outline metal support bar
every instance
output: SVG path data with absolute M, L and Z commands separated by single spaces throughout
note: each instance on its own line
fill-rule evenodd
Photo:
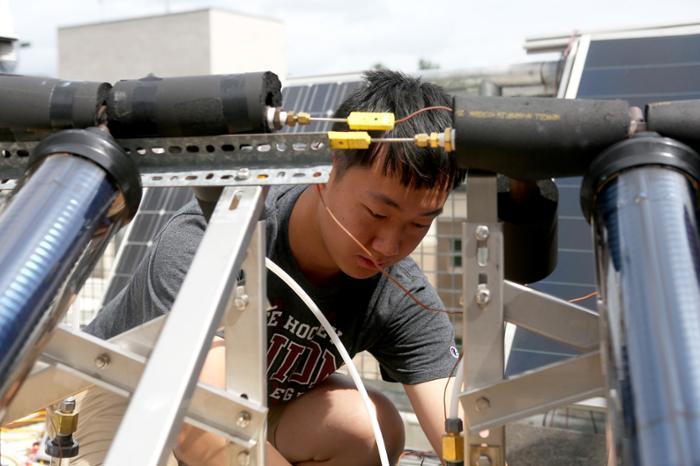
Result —
M 599 346 L 599 325 L 598 314 L 582 307 L 512 282 L 506 281 L 504 287 L 504 306 L 505 320 L 518 326 L 568 345 L 580 351 L 591 351 Z
M 465 391 L 460 396 L 473 433 L 514 422 L 529 416 L 603 394 L 605 390 L 605 381 L 603 375 L 599 350 L 559 362 L 477 389 Z
M 9 408 L 8 419 L 16 419 L 27 415 L 56 401 L 88 388 L 94 384 L 121 396 L 129 396 L 135 389 L 143 370 L 145 359 L 120 347 L 113 340 L 106 342 L 83 332 L 75 332 L 62 325 L 55 331 L 42 356 L 42 362 L 38 363 Z M 187 411 L 186 422 L 222 436 L 245 448 L 253 448 L 259 440 L 258 435 L 265 425 L 266 408 L 258 403 L 241 397 L 239 393 L 228 393 L 203 384 L 199 384 Z M 245 427 L 234 422 L 243 410 L 249 413 Z M 151 330 L 153 325 L 146 324 Z M 162 322 L 162 318 L 155 321 Z
M 466 390 L 472 390 L 502 381 L 504 374 L 503 263 L 503 238 L 502 229 L 497 217 L 497 188 L 495 176 L 470 175 L 467 181 L 467 222 L 464 226 L 462 238 L 464 273 L 463 277 L 464 297 L 464 317 L 463 343 L 464 385 Z M 494 428 L 482 435 L 471 433 L 471 419 L 466 415 L 465 428 L 469 438 L 465 443 L 465 458 L 469 459 L 470 466 L 478 466 L 480 457 L 487 456 L 492 466 L 505 466 L 505 429 L 501 427 Z M 462 399 L 463 408 L 468 408 Z
M 201 137 L 123 139 L 116 140 L 133 159 L 138 167 L 144 187 L 210 186 L 238 186 L 325 183 L 327 179 L 331 163 L 331 154 L 326 133 L 278 133 L 276 134 L 228 135 Z M 15 181 L 25 173 L 28 157 L 38 142 L 0 142 L 0 190 L 14 189 Z
M 238 189 L 230 188 L 224 190 L 211 218 L 207 229 L 145 370 L 106 458 L 105 465 L 110 466 L 133 464 L 152 466 L 162 464 L 173 445 L 187 405 L 190 399 L 216 328 L 222 318 L 235 286 L 235 278 L 243 261 L 244 254 L 263 206 L 263 188 Z
M 226 314 L 224 321 L 226 357 L 226 390 L 233 393 L 244 394 L 248 400 L 264 407 L 267 403 L 266 350 L 267 346 L 266 331 L 267 302 L 265 258 L 265 222 L 260 220 L 252 237 L 246 258 L 242 268 L 245 273 L 244 285 L 237 288 L 237 292 Z M 256 430 L 258 436 L 255 448 L 243 448 L 237 444 L 230 444 L 228 448 L 229 464 L 236 466 L 243 464 L 251 466 L 264 466 L 266 462 L 266 430 L 264 424 L 262 428 Z M 237 422 L 243 426 L 249 422 L 249 413 L 243 409 L 237 416 Z

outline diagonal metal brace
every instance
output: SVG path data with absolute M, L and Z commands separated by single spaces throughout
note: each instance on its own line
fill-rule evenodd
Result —
M 536 333 L 563 343 L 580 351 L 591 351 L 597 348 L 599 344 L 599 323 L 598 314 L 582 307 L 518 284 L 505 280 L 504 289 L 504 320 Z
M 121 396 L 128 397 L 133 393 L 144 369 L 145 357 L 128 351 L 113 342 L 104 341 L 83 332 L 73 332 L 65 326 L 59 326 L 45 349 L 42 358 L 28 378 L 10 407 L 8 414 L 11 419 L 22 417 L 51 403 L 88 388 L 92 385 L 97 385 Z M 246 448 L 255 446 L 255 435 L 262 427 L 268 409 L 235 394 L 200 383 L 195 391 L 185 417 L 186 422 L 206 430 L 223 436 L 229 440 Z M 235 421 L 242 410 L 252 415 L 245 427 L 238 426 Z M 156 323 L 163 321 L 159 318 Z
M 460 400 L 464 408 L 470 430 L 473 433 L 497 427 L 561 406 L 602 395 L 605 385 L 599 350 L 559 362 L 472 390 L 460 393 Z

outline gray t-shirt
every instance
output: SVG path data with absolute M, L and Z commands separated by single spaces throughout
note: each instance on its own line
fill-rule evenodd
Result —
M 314 300 L 336 330 L 351 356 L 363 350 L 369 351 L 379 361 L 383 379 L 407 384 L 414 384 L 448 376 L 454 364 L 454 331 L 446 314 L 424 310 L 382 275 L 359 281 L 341 273 L 332 282 L 320 287 L 309 282 L 300 270 L 289 246 L 288 225 L 292 208 L 305 186 L 271 188 L 267 196 L 264 215 L 267 221 L 267 255 L 295 279 Z M 169 311 L 196 251 L 207 223 L 195 201 L 178 211 L 159 234 L 129 283 L 97 316 L 85 330 L 101 338 L 109 338 Z M 343 364 L 341 357 L 326 333 L 303 302 L 275 274 L 267 273 L 267 289 L 271 307 L 267 312 L 268 359 L 268 398 L 271 405 L 294 399 L 326 378 Z M 405 258 L 387 270 L 428 307 L 442 309 L 443 305 L 435 291 L 412 259 Z

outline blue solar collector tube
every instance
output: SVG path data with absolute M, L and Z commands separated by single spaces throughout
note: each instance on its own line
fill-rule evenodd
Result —
M 600 290 L 606 306 L 602 309 L 606 332 L 604 347 L 609 386 L 609 413 L 617 438 L 618 457 L 626 464 L 654 465 L 665 464 L 700 464 L 700 311 L 700 241 L 697 222 L 696 182 L 681 169 L 682 163 L 672 162 L 673 166 L 663 166 L 663 157 L 670 158 L 673 153 L 690 154 L 689 149 L 658 139 L 647 143 L 647 150 L 656 144 L 659 164 L 646 164 L 622 170 L 607 178 L 595 197 L 594 212 Z M 608 159 L 618 161 L 635 151 L 622 150 Z M 645 149 L 643 140 L 637 148 Z
M 24 181 L 0 216 L 0 421 L 3 416 L 3 410 L 9 403 L 38 352 L 36 347 L 44 334 L 51 329 L 95 262 L 99 251 L 116 229 L 136 211 L 140 197 L 140 182 L 130 160 L 108 135 L 98 130 L 72 130 L 56 134 L 37 147 L 38 158 L 32 166 L 34 171 Z

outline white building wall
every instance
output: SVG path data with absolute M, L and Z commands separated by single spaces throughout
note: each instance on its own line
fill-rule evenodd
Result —
M 274 71 L 283 81 L 287 73 L 286 48 L 286 34 L 284 24 L 275 20 L 264 18 L 242 16 L 234 13 L 218 10 L 210 10 L 210 53 L 211 73 L 216 74 L 257 71 Z
M 115 82 L 121 79 L 132 79 L 141 78 L 151 73 L 161 77 L 232 73 L 266 70 L 276 71 L 282 79 L 286 73 L 286 62 L 283 24 L 277 20 L 246 16 L 222 10 L 207 9 L 188 12 L 59 28 L 58 35 L 59 58 L 58 77 L 64 79 Z

